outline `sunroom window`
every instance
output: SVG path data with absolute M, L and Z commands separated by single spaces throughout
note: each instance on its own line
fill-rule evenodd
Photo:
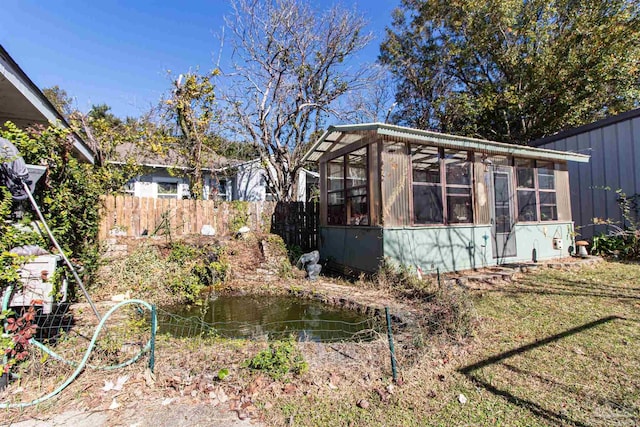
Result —
M 411 148 L 412 176 L 413 180 L 413 224 L 464 223 L 473 223 L 471 163 L 468 159 L 468 152 L 444 150 L 435 147 L 413 144 Z
M 413 179 L 413 223 L 420 224 L 443 223 L 443 217 L 442 190 L 440 167 L 440 156 L 438 148 L 419 145 L 412 145 L 411 150 L 412 171 Z
M 554 221 L 558 219 L 557 208 L 555 185 L 555 179 L 554 164 L 551 162 L 544 162 L 538 161 L 537 170 L 539 192 L 540 214 L 540 221 Z
M 469 223 L 473 222 L 472 194 L 471 163 L 468 159 L 467 152 L 447 151 L 445 153 L 446 189 L 447 215 L 448 223 Z
M 367 146 L 353 152 L 330 161 L 327 165 L 327 225 L 369 225 L 369 216 L 367 168 Z
M 528 159 L 515 159 L 517 183 L 518 221 L 553 221 L 558 220 L 555 182 L 555 166 L 553 162 L 543 161 L 536 161 Z
M 535 164 L 533 160 L 525 159 L 516 159 L 515 162 L 517 185 L 518 219 L 518 221 L 537 221 L 537 202 L 535 180 Z

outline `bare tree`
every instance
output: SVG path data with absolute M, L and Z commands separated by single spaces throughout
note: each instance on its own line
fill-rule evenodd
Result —
M 395 99 L 395 84 L 393 77 L 387 69 L 379 65 L 376 65 L 371 68 L 371 82 L 360 90 L 347 93 L 346 102 L 347 109 L 346 118 L 349 122 L 361 123 L 370 122 L 389 122 L 392 112 L 396 106 Z
M 328 116 L 340 117 L 342 112 L 339 99 L 348 92 L 361 89 L 368 81 L 368 70 L 366 66 L 351 67 L 348 60 L 371 40 L 371 36 L 364 33 L 365 20 L 358 12 L 335 6 L 320 15 L 301 0 L 233 0 L 233 14 L 225 19 L 231 33 L 232 69 L 225 73 L 230 84 L 223 98 L 228 101 L 241 133 L 252 143 L 259 148 L 261 160 L 265 167 L 267 183 L 278 200 L 288 200 L 292 197 L 295 179 L 308 143 L 321 131 Z

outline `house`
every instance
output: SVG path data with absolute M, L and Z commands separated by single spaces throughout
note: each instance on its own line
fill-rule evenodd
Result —
M 189 180 L 186 176 L 187 167 L 183 159 L 172 149 L 163 154 L 159 154 L 142 148 L 130 143 L 125 143 L 116 147 L 116 158 L 107 162 L 122 165 L 133 159 L 138 165 L 143 167 L 144 173 L 132 179 L 125 184 L 124 193 L 132 196 L 141 197 L 171 199 L 181 199 L 190 198 Z M 208 199 L 219 190 L 219 184 L 217 178 L 217 169 L 210 167 L 202 167 L 203 179 L 203 199 Z M 218 156 L 209 156 L 205 159 L 208 164 L 217 165 L 226 164 L 228 160 Z
M 203 168 L 203 198 L 227 201 L 239 200 L 244 201 L 273 201 L 274 197 L 269 189 L 265 175 L 265 170 L 259 159 L 244 162 L 218 157 L 207 162 L 216 166 Z M 131 180 L 126 184 L 124 192 L 137 197 L 166 198 L 175 198 L 180 199 L 189 197 L 189 180 L 182 173 L 187 169 L 182 160 L 177 157 L 175 152 L 169 151 L 166 155 L 162 156 L 147 152 L 143 153 L 133 148 L 130 144 L 125 144 L 117 148 L 121 159 L 110 163 L 123 163 L 128 155 L 133 153 L 138 163 L 144 167 L 146 173 Z M 319 174 L 302 168 L 298 175 L 298 187 L 297 200 L 305 201 L 307 197 L 307 189 L 317 185 Z
M 27 75 L 18 65 L 4 48 L 0 44 L 0 127 L 9 120 L 22 129 L 35 124 L 49 125 L 51 123 L 58 124 L 66 128 L 70 128 L 69 124 Z M 93 163 L 94 157 L 92 150 L 76 133 L 72 133 L 73 143 L 73 151 L 78 159 L 88 162 Z
M 589 162 L 587 155 L 487 141 L 379 123 L 332 126 L 311 146 L 303 160 L 318 162 L 320 174 L 320 215 L 319 248 L 322 258 L 351 271 L 375 272 L 383 260 L 427 271 L 455 271 L 513 262 L 532 261 L 568 256 L 573 237 L 573 225 L 569 195 L 568 162 Z
M 594 225 L 600 219 L 608 219 L 623 227 L 627 225 L 617 202 L 616 190 L 620 189 L 637 203 L 640 196 L 640 108 L 572 129 L 532 142 L 532 146 L 590 154 L 592 159 L 588 164 L 580 163 L 572 163 L 567 166 L 572 184 L 571 194 L 572 214 L 581 238 L 589 239 L 596 235 L 611 231 L 610 227 L 603 225 Z
M 224 200 L 269 201 L 275 200 L 273 195 L 267 183 L 266 170 L 260 159 L 255 159 L 232 165 L 219 169 L 219 193 L 218 197 Z M 293 198 L 297 201 L 308 201 L 312 196 L 314 188 L 317 188 L 319 177 L 319 173 L 302 168 L 298 171 L 297 180 L 296 193 Z

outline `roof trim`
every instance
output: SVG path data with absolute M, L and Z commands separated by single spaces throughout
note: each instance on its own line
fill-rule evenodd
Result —
M 629 120 L 640 116 L 640 108 L 628 111 L 612 116 L 607 117 L 591 123 L 577 127 L 558 132 L 558 133 L 532 141 L 529 145 L 536 147 L 548 144 L 553 142 L 597 129 L 612 125 L 622 121 Z
M 335 132 L 348 133 L 363 131 L 375 131 L 379 135 L 406 138 L 418 141 L 429 142 L 446 148 L 475 150 L 494 154 L 517 155 L 525 157 L 541 157 L 547 159 L 567 161 L 586 162 L 590 161 L 588 155 L 538 148 L 529 146 L 517 145 L 454 135 L 393 125 L 381 123 L 367 123 L 363 124 L 330 126 L 312 146 L 301 161 L 308 161 L 311 156 L 330 134 Z
M 86 143 L 77 133 L 73 131 L 70 125 L 62 115 L 45 96 L 38 86 L 34 83 L 5 49 L 0 43 L 0 56 L 4 59 L 22 81 L 19 83 L 26 84 L 26 89 L 30 90 L 49 111 L 42 111 L 37 104 L 31 104 L 42 113 L 45 118 L 49 118 L 48 116 L 52 113 L 56 120 L 60 121 L 66 128 L 71 130 L 71 134 L 74 139 L 74 147 L 79 154 L 85 158 L 88 162 L 93 163 L 95 159 L 92 151 Z M 28 99 L 28 97 L 21 88 L 16 86 L 14 82 L 14 86 Z

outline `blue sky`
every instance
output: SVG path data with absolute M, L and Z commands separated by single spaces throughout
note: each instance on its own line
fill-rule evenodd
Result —
M 169 1 L 131 0 L 127 1 L 55 0 L 2 0 L 2 19 L 0 23 L 0 42 L 21 67 L 40 88 L 58 85 L 75 98 L 75 106 L 85 112 L 92 104 L 107 103 L 117 116 L 138 115 L 157 102 L 170 85 L 167 70 L 178 73 L 198 68 L 202 71 L 212 69 L 219 52 L 219 43 L 217 35 L 221 33 L 224 15 L 229 13 L 228 2 L 223 0 Z M 374 41 L 358 56 L 357 61 L 374 61 L 378 54 L 378 47 L 384 36 L 384 27 L 390 25 L 392 12 L 400 0 L 341 0 L 342 5 L 359 8 L 369 22 L 369 29 L 374 35 Z M 330 2 L 311 0 L 314 7 L 330 6 Z

